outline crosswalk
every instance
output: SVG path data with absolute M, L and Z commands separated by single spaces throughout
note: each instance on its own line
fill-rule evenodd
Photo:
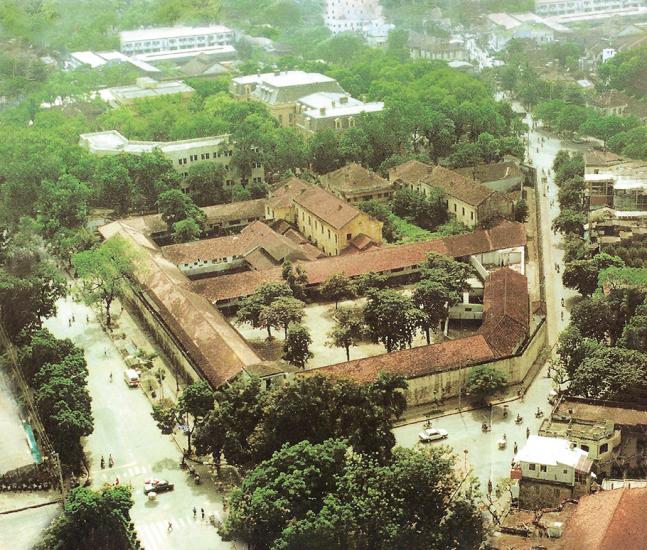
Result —
M 192 515 L 170 518 L 164 521 L 136 522 L 136 529 L 139 539 L 146 550 L 158 550 L 181 549 L 195 547 L 190 544 L 192 539 L 200 539 L 204 545 L 206 536 L 215 542 L 217 535 L 216 529 L 210 523 L 207 516 L 203 521 L 199 513 L 195 520 Z M 169 520 L 172 525 L 172 530 L 168 531 Z M 216 519 L 221 520 L 220 514 L 216 513 Z
M 120 483 L 128 483 L 143 482 L 144 478 L 155 477 L 152 473 L 150 468 L 144 465 L 138 465 L 134 463 L 121 466 L 116 465 L 111 468 L 107 468 L 103 470 L 96 470 L 93 474 L 93 484 L 103 485 L 105 483 L 114 484 L 118 478 Z

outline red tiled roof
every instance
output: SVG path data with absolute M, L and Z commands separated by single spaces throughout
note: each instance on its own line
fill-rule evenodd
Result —
M 520 223 L 505 221 L 488 230 L 481 230 L 467 234 L 453 236 L 437 240 L 390 247 L 371 248 L 363 253 L 329 257 L 301 264 L 308 276 L 308 284 L 319 284 L 335 273 L 343 273 L 350 278 L 370 272 L 384 272 L 396 269 L 404 269 L 421 264 L 430 252 L 440 253 L 456 257 L 460 257 L 518 246 L 524 246 L 526 242 L 525 227 Z M 212 302 L 224 301 L 251 294 L 260 283 L 281 280 L 281 269 L 273 269 L 265 272 L 245 272 L 206 279 L 194 282 L 194 288 Z
M 432 174 L 425 177 L 419 180 L 431 186 L 441 188 L 446 194 L 473 206 L 478 206 L 495 192 L 479 182 L 471 178 L 466 177 L 452 170 L 439 166 L 435 166 Z
M 335 378 L 343 378 L 352 380 L 358 383 L 369 383 L 377 379 L 381 372 L 401 375 L 408 379 L 428 375 L 432 373 L 466 366 L 495 359 L 495 355 L 481 334 L 455 340 L 450 340 L 440 343 L 360 359 L 305 371 L 297 374 L 297 376 L 304 376 L 323 375 Z
M 433 166 L 417 160 L 411 160 L 394 167 L 389 170 L 389 179 L 394 182 L 400 180 L 405 183 L 415 184 L 425 177 L 429 175 L 433 172 Z
M 302 192 L 311 187 L 309 184 L 297 177 L 291 177 L 279 183 L 278 187 L 272 190 L 267 200 L 267 205 L 273 208 L 280 208 L 282 209 L 291 207 L 295 198 Z
M 311 186 L 295 197 L 293 201 L 325 222 L 336 229 L 341 229 L 361 213 L 359 210 L 331 193 L 319 187 Z
M 647 488 L 623 488 L 600 492 L 580 498 L 578 505 L 563 534 L 562 545 L 563 550 L 644 550 L 647 546 L 647 521 L 645 521 L 645 512 L 647 508 Z
M 507 356 L 516 352 L 520 345 L 522 345 L 528 336 L 530 316 L 529 311 L 529 299 L 527 281 L 525 276 L 509 268 L 502 268 L 491 273 L 485 283 L 483 305 L 483 323 L 479 331 L 486 339 L 493 350 L 500 356 Z
M 519 177 L 523 175 L 517 163 L 510 161 L 502 161 L 502 162 L 487 164 L 478 164 L 475 169 L 470 167 L 466 168 L 459 168 L 454 171 L 466 177 L 470 178 L 474 177 L 478 181 L 482 183 Z
M 323 175 L 320 178 L 322 182 L 327 188 L 337 190 L 344 193 L 371 191 L 391 190 L 392 184 L 374 172 L 367 169 L 356 163 L 351 163 L 336 170 Z

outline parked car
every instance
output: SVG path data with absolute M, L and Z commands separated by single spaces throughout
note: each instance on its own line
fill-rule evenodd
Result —
M 445 439 L 448 437 L 448 433 L 446 429 L 432 428 L 427 428 L 418 434 L 420 442 L 430 442 L 436 440 Z
M 146 480 L 144 483 L 144 494 L 147 495 L 152 492 L 158 493 L 170 491 L 174 489 L 174 485 L 168 481 L 164 480 L 153 479 L 151 480 Z

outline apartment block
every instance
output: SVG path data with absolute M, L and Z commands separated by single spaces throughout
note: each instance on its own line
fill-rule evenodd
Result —
M 151 28 L 120 32 L 120 48 L 123 53 L 129 55 L 142 55 L 166 52 L 178 52 L 188 50 L 201 50 L 231 45 L 234 37 L 233 30 L 220 25 L 197 27 L 180 26 Z

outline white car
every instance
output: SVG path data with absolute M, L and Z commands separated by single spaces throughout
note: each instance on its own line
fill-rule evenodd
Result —
M 431 428 L 427 428 L 418 434 L 420 442 L 429 442 L 442 439 L 446 439 L 448 436 L 447 430 L 441 429 Z

